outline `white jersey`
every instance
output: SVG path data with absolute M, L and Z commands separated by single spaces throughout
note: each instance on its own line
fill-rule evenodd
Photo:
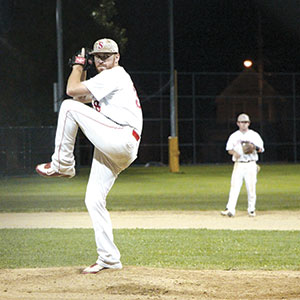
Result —
M 138 96 L 131 79 L 128 73 L 120 65 L 111 69 L 105 70 L 88 80 L 82 82 L 89 90 L 93 96 L 93 100 L 92 102 L 94 109 L 121 125 L 127 125 L 137 130 L 140 135 L 142 131 L 142 112 Z
M 234 161 L 246 162 L 251 161 L 256 161 L 258 160 L 258 156 L 257 151 L 252 152 L 254 153 L 248 154 L 244 154 L 242 148 L 242 142 L 246 141 L 250 142 L 264 151 L 264 144 L 262 139 L 258 133 L 253 130 L 250 129 L 245 132 L 241 132 L 239 129 L 230 135 L 226 145 L 226 149 L 227 151 L 232 150 L 236 151 L 240 156 L 240 157 L 237 161 L 233 154 L 232 159 Z

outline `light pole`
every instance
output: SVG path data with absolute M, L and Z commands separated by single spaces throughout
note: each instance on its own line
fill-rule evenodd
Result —
M 258 98 L 258 111 L 259 115 L 260 131 L 261 136 L 263 133 L 263 68 L 264 70 L 263 61 L 263 42 L 262 33 L 261 20 L 261 16 L 260 9 L 258 9 L 258 62 L 257 60 L 258 68 L 258 89 L 259 93 Z
M 56 90 L 54 90 L 54 94 L 56 91 L 56 97 L 55 101 L 57 101 L 55 108 L 58 111 L 64 96 L 64 89 L 63 68 L 63 38 L 62 19 L 62 15 L 61 0 L 57 0 L 56 3 L 56 20 L 57 42 L 57 53 L 58 75 L 58 81 L 57 85 L 53 85 Z
M 175 88 L 176 90 L 175 81 L 174 55 L 174 37 L 173 14 L 173 0 L 169 0 L 169 39 L 170 45 L 169 43 L 170 51 L 170 123 L 171 133 L 168 139 L 169 151 L 169 168 L 171 172 L 179 172 L 179 156 L 180 152 L 179 151 L 177 131 L 176 109 L 176 105 Z
M 256 62 L 257 70 L 257 76 L 258 96 L 257 106 L 258 110 L 258 118 L 260 126 L 260 132 L 262 135 L 263 127 L 263 62 L 262 58 L 258 58 Z M 253 61 L 249 59 L 245 59 L 243 63 L 244 67 L 248 69 L 252 68 L 253 64 Z

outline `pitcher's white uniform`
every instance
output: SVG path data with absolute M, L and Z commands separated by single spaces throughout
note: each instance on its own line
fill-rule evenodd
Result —
M 58 121 L 55 145 L 55 152 L 52 157 L 52 164 L 60 173 L 73 174 L 75 164 L 73 152 L 78 126 L 95 147 L 93 160 L 86 192 L 85 202 L 93 223 L 98 255 L 97 263 L 103 267 L 118 268 L 122 266 L 120 260 L 120 253 L 113 241 L 112 226 L 109 214 L 106 208 L 106 197 L 119 173 L 127 167 L 136 159 L 142 130 L 142 113 L 139 100 L 130 77 L 122 67 L 118 66 L 100 73 L 89 80 L 83 82 L 93 95 L 93 103 L 94 109 L 84 104 L 74 100 L 65 100 L 61 107 Z
M 122 268 L 119 251 L 114 243 L 112 226 L 109 214 L 106 208 L 106 197 L 120 172 L 129 166 L 136 158 L 141 138 L 143 119 L 140 103 L 132 81 L 129 75 L 119 64 L 120 55 L 117 43 L 113 40 L 104 38 L 99 40 L 94 43 L 93 51 L 89 53 L 93 58 L 98 74 L 89 80 L 84 80 L 86 74 L 84 69 L 88 61 L 84 47 L 79 55 L 75 55 L 71 60 L 72 70 L 67 82 L 67 94 L 74 98 L 63 101 L 60 108 L 55 139 L 55 149 L 51 162 L 37 165 L 36 170 L 39 174 L 45 177 L 73 177 L 75 173 L 75 161 L 73 152 L 78 126 L 95 147 L 91 170 L 86 192 L 85 201 L 88 210 L 94 227 L 98 256 L 96 263 L 84 269 L 83 274 L 97 273 L 104 268 L 111 268 L 118 269 Z M 93 107 L 88 106 L 84 102 L 92 102 Z
M 246 187 L 248 196 L 248 213 L 255 212 L 256 198 L 257 167 L 256 161 L 258 160 L 258 155 L 256 151 L 250 154 L 244 154 L 242 148 L 242 142 L 246 141 L 251 142 L 261 149 L 262 153 L 264 149 L 263 141 L 258 133 L 250 129 L 244 133 L 238 130 L 231 134 L 227 142 L 226 147 L 226 151 L 233 150 L 239 154 L 240 156 L 237 160 L 235 156 L 231 156 L 234 163 L 234 166 L 231 179 L 231 186 L 229 195 L 229 199 L 226 207 L 231 214 L 234 215 L 236 210 L 235 210 L 239 194 L 244 180 L 245 180 Z
M 114 40 L 104 38 L 95 42 L 93 49 L 89 54 L 93 56 L 95 66 L 98 72 L 96 76 L 88 80 L 83 80 L 86 74 L 84 69 L 88 61 L 86 57 L 85 48 L 82 48 L 81 54 L 73 57 L 71 61 L 72 65 L 72 71 L 68 78 L 67 89 L 67 94 L 75 99 L 64 100 L 60 108 L 55 141 L 55 149 L 51 162 L 37 165 L 36 172 L 45 177 L 73 177 L 75 173 L 74 147 L 78 126 L 95 147 L 91 170 L 86 192 L 85 202 L 93 224 L 98 255 L 96 263 L 84 269 L 83 274 L 96 273 L 105 268 L 122 268 L 119 251 L 114 243 L 112 226 L 109 214 L 106 208 L 106 197 L 114 183 L 119 173 L 127 167 L 136 159 L 142 130 L 142 112 L 139 100 L 132 81 L 128 73 L 119 64 L 120 56 L 118 46 Z M 92 102 L 93 108 L 85 104 L 85 102 Z

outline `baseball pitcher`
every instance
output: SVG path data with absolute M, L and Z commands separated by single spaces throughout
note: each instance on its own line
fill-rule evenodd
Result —
M 264 152 L 264 146 L 263 141 L 259 134 L 253 130 L 249 129 L 250 119 L 248 115 L 243 113 L 238 116 L 237 121 L 238 130 L 231 134 L 226 145 L 226 149 L 232 157 L 234 164 L 231 180 L 231 184 L 228 202 L 225 211 L 220 212 L 223 216 L 234 217 L 236 210 L 236 206 L 240 191 L 244 179 L 248 196 L 248 214 L 251 218 L 256 216 L 255 210 L 256 200 L 256 184 L 257 180 L 258 166 L 256 163 L 258 160 L 258 153 Z
M 69 61 L 72 70 L 67 83 L 67 93 L 72 99 L 64 100 L 60 109 L 55 140 L 55 150 L 50 162 L 37 165 L 36 172 L 45 177 L 75 177 L 74 147 L 78 126 L 95 147 L 88 185 L 86 191 L 85 202 L 93 224 L 98 255 L 96 263 L 84 269 L 83 273 L 96 273 L 105 268 L 118 269 L 122 268 L 119 251 L 113 240 L 112 226 L 109 214 L 106 208 L 106 197 L 120 172 L 126 168 L 136 159 L 141 137 L 142 127 L 142 111 L 138 96 L 130 76 L 119 64 L 120 56 L 117 43 L 113 40 L 104 38 L 95 42 L 91 53 L 86 53 L 85 47 Z M 86 71 L 93 62 L 99 74 L 86 81 Z M 83 104 L 91 102 L 93 107 Z

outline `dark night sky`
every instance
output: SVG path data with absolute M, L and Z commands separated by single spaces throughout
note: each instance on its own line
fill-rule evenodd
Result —
M 263 53 L 265 64 L 265 69 L 269 71 L 299 72 L 300 68 L 299 54 L 300 44 L 300 1 L 296 0 L 212 0 L 174 0 L 174 28 L 175 66 L 178 71 L 239 71 L 243 68 L 241 62 L 248 57 L 257 59 L 258 17 L 258 8 L 261 11 L 263 46 Z M 168 0 L 155 0 L 149 1 L 131 0 L 129 7 L 126 1 L 118 0 L 117 5 L 119 12 L 119 22 L 126 28 L 129 39 L 127 51 L 123 56 L 125 63 L 133 70 L 169 70 L 169 39 Z
M 174 6 L 174 34 L 175 66 L 178 71 L 241 71 L 241 61 L 248 57 L 257 59 L 258 17 L 258 10 L 261 11 L 262 36 L 264 45 L 263 50 L 265 68 L 271 71 L 282 71 L 299 72 L 300 66 L 299 58 L 300 40 L 300 0 L 173 0 Z M 122 62 L 129 70 L 144 70 L 169 71 L 169 0 L 115 0 L 118 16 L 114 19 L 115 23 L 121 27 L 126 28 L 128 40 L 126 51 L 122 53 Z M 49 51 L 56 52 L 55 0 L 44 2 L 40 0 L 43 5 L 36 5 L 40 1 L 16 0 L 10 30 L 4 35 L 10 44 L 13 38 L 15 48 L 19 48 L 24 42 L 24 38 L 19 39 L 19 46 L 17 35 L 21 32 L 27 35 L 25 47 L 31 48 L 33 53 L 40 46 L 49 47 Z M 88 46 L 92 46 L 93 42 L 102 36 L 95 26 L 91 27 L 91 23 L 85 22 L 88 18 L 85 8 L 85 0 L 63 0 L 63 23 L 65 55 L 70 55 L 75 47 L 81 48 L 83 43 L 88 43 L 83 39 L 89 37 Z M 73 36 L 74 43 L 70 46 L 66 41 L 69 36 Z M 0 0 L 0 4 L 9 2 L 13 0 Z M 26 23 L 25 18 L 31 22 L 30 27 Z M 0 27 L 2 23 L 0 18 Z
M 174 46 L 175 68 L 180 72 L 188 71 L 203 72 L 238 72 L 243 69 L 242 63 L 245 58 L 257 59 L 258 19 L 258 10 L 261 10 L 264 67 L 266 72 L 300 72 L 300 0 L 174 0 Z M 16 0 L 11 19 L 8 15 L 7 9 L 12 0 L 0 0 L 0 67 L 1 71 L 0 90 L 0 124 L 52 124 L 57 116 L 53 112 L 53 82 L 57 81 L 57 64 L 55 11 L 56 1 L 28 0 Z M 118 15 L 114 19 L 115 24 L 127 30 L 128 43 L 125 51 L 121 51 L 121 64 L 129 71 L 169 71 L 169 0 L 115 0 Z M 66 81 L 70 71 L 67 61 L 82 46 L 92 47 L 94 41 L 104 36 L 88 15 L 87 3 L 98 3 L 97 0 L 62 0 L 63 8 L 64 58 L 64 76 Z M 40 109 L 43 113 L 36 113 Z

